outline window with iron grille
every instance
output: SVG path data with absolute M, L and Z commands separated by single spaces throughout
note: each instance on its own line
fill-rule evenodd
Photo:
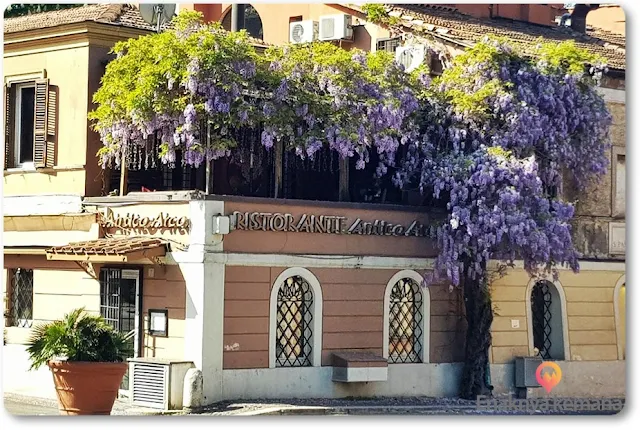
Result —
M 293 276 L 286 279 L 279 289 L 277 297 L 276 318 L 276 367 L 298 367 L 311 366 L 313 348 L 312 339 L 312 321 L 314 316 L 312 315 L 313 293 L 309 284 L 302 276 Z
M 409 278 L 405 278 L 398 281 L 393 287 L 390 295 L 389 320 L 389 363 L 422 363 L 422 338 L 423 334 L 422 323 L 422 294 L 419 286 L 415 280 Z
M 10 308 L 8 314 L 9 326 L 30 328 L 32 326 L 33 314 L 33 269 L 15 268 L 17 269 L 11 269 L 10 274 L 11 289 L 10 292 Z
M 531 304 L 532 310 L 532 318 L 534 347 L 538 349 L 540 357 L 544 359 L 552 359 L 550 352 L 552 346 L 552 332 L 551 321 L 552 315 L 551 311 L 552 303 L 552 295 L 550 289 L 549 283 L 543 281 L 536 283 L 532 290 Z
M 129 334 L 135 330 L 136 306 L 136 285 L 135 280 L 129 279 L 123 279 L 122 270 L 117 268 L 102 268 L 100 271 L 100 312 L 105 321 L 109 324 L 116 330 L 122 333 Z M 127 390 L 129 387 L 129 372 L 127 371 L 121 383 L 120 389 Z M 137 340 L 133 336 L 128 339 L 132 349 L 135 348 L 133 343 Z

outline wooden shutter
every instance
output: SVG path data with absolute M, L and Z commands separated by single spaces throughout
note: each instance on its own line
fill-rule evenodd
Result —
M 47 166 L 47 126 L 48 122 L 47 113 L 47 105 L 49 89 L 48 88 L 48 79 L 39 79 L 35 81 L 34 126 L 34 153 L 33 160 L 36 168 L 43 168 Z
M 14 151 L 15 147 L 14 138 L 14 110 L 12 101 L 15 100 L 14 93 L 15 95 L 15 87 L 5 85 L 4 89 L 5 91 L 5 101 L 4 105 L 5 121 L 5 159 L 4 168 L 7 169 L 15 166 L 15 162 Z
M 55 147 L 57 131 L 57 92 L 51 85 L 48 88 L 47 117 L 46 161 L 46 167 L 53 168 L 55 163 Z

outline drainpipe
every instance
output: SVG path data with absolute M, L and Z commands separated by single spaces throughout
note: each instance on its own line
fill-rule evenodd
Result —
M 246 4 L 232 4 L 231 15 L 231 32 L 240 31 L 238 30 L 244 29 L 245 25 L 245 12 Z

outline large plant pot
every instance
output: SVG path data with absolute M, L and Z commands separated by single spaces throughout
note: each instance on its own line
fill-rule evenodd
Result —
M 49 361 L 48 365 L 52 372 L 55 387 L 59 403 L 60 415 L 110 415 L 114 403 L 117 397 L 121 382 L 128 367 L 128 363 L 84 362 Z

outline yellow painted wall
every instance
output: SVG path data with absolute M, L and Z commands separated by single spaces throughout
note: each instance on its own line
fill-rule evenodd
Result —
M 87 121 L 87 101 L 89 96 L 87 83 L 89 51 L 88 47 L 60 47 L 43 52 L 20 54 L 13 52 L 5 55 L 3 61 L 4 77 L 21 74 L 35 73 L 45 70 L 50 84 L 58 87 L 58 144 L 56 150 L 56 164 L 57 170 L 49 173 L 31 172 L 4 172 L 4 195 L 28 195 L 62 193 L 84 195 L 85 191 L 85 174 L 83 167 L 86 161 Z
M 62 318 L 65 314 L 79 307 L 85 307 L 88 312 L 100 313 L 100 294 L 99 282 L 91 277 L 85 272 L 81 270 L 61 270 L 38 268 L 33 268 L 34 284 L 33 313 L 33 326 L 42 323 Z M 26 344 L 31 330 L 27 328 L 15 327 L 7 327 L 7 343 Z M 3 286 L 7 279 L 7 269 L 4 269 Z M 7 297 L 5 285 L 4 290 L 4 297 Z
M 617 360 L 617 346 L 614 311 L 614 289 L 617 282 L 624 273 L 617 271 L 601 271 L 584 270 L 576 274 L 570 271 L 561 271 L 559 282 L 562 286 L 566 297 L 566 308 L 569 336 L 570 360 L 586 361 Z M 526 290 L 530 280 L 529 276 L 524 270 L 516 269 L 508 272 L 506 276 L 493 282 L 492 287 L 492 299 L 494 307 L 494 321 L 492 327 L 493 344 L 491 353 L 493 363 L 510 363 L 515 356 L 528 356 L 530 351 L 526 302 Z M 512 321 L 517 321 L 519 328 L 512 327 Z

